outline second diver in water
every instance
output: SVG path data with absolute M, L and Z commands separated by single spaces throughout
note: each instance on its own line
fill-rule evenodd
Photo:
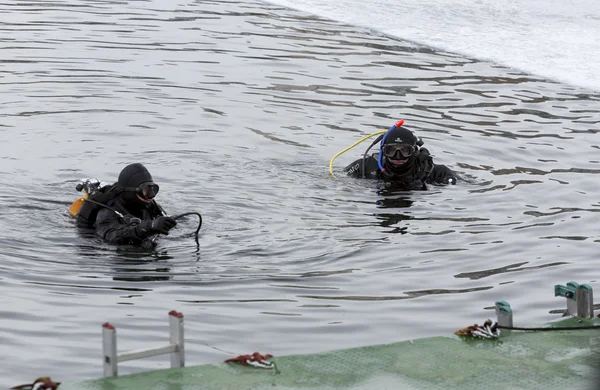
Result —
M 427 189 L 426 184 L 441 185 L 456 184 L 458 177 L 448 166 L 435 164 L 428 150 L 422 146 L 424 142 L 419 139 L 409 130 L 401 126 L 405 122 L 401 119 L 384 134 L 378 138 L 365 153 L 364 157 L 355 161 L 346 167 L 345 170 L 349 176 L 357 178 L 378 179 L 383 180 L 385 189 Z M 379 142 L 379 152 L 367 156 L 368 150 Z

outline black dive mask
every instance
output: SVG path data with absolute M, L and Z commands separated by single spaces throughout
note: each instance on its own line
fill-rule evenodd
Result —
M 150 200 L 154 198 L 157 194 L 159 190 L 159 186 L 156 184 L 152 182 L 146 182 L 148 183 L 143 183 L 136 188 L 136 193 L 142 198 L 146 200 Z
M 385 156 L 389 159 L 396 160 L 404 160 L 414 154 L 416 150 L 415 146 L 407 144 L 386 144 L 383 148 L 383 152 Z
M 152 182 L 145 182 L 134 188 L 130 187 L 125 188 L 125 191 L 129 191 L 134 192 L 140 197 L 145 200 L 150 200 L 154 198 L 157 194 L 159 190 L 159 186 Z

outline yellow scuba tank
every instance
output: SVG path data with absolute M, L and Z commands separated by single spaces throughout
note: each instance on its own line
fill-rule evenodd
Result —
M 68 210 L 69 214 L 73 217 L 76 217 L 85 201 L 89 196 L 87 192 L 83 194 L 83 196 L 75 200 L 71 205 Z
M 82 180 L 76 185 L 76 190 L 80 192 L 82 191 L 84 192 L 83 196 L 75 200 L 71 205 L 68 210 L 69 214 L 73 217 L 77 216 L 83 205 L 88 198 L 107 185 L 105 182 L 101 182 L 97 179 L 91 179 L 87 178 Z

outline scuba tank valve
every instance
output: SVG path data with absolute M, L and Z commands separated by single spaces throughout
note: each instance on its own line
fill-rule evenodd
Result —
M 86 199 L 93 195 L 108 184 L 97 179 L 87 178 L 83 178 L 76 186 L 76 190 L 80 192 L 82 191 L 84 192 L 83 196 L 77 199 L 73 202 L 69 208 L 69 213 L 72 217 L 76 217 L 80 210 Z

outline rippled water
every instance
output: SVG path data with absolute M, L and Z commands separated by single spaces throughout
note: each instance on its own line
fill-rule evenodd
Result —
M 187 364 L 213 363 L 254 350 L 280 355 L 306 353 L 444 334 L 494 315 L 490 308 L 498 298 L 511 302 L 517 325 L 553 320 L 566 302 L 553 296 L 553 285 L 572 280 L 598 288 L 599 144 L 600 96 L 495 65 L 437 51 L 262 2 L 75 1 L 3 2 L 0 6 L 0 159 L 0 293 L 4 302 L 0 311 L 1 379 L 11 386 L 44 374 L 61 381 L 102 376 L 100 325 L 107 320 L 119 328 L 119 350 L 141 348 L 167 339 L 167 311 L 182 310 L 186 319 Z M 143 161 L 161 186 L 160 201 L 169 212 L 199 211 L 204 217 L 199 248 L 189 236 L 195 221 L 184 223 L 152 253 L 117 248 L 78 234 L 67 213 L 77 179 L 90 176 L 113 182 L 123 165 Z M 466 179 L 457 186 L 413 193 L 379 194 L 375 183 L 344 178 L 340 169 L 364 152 L 362 145 L 335 160 L 336 178 L 328 178 L 328 162 L 335 153 L 368 134 L 388 127 L 400 117 L 424 139 L 437 162 L 451 166 Z M 165 357 L 122 364 L 120 374 L 169 366 Z

